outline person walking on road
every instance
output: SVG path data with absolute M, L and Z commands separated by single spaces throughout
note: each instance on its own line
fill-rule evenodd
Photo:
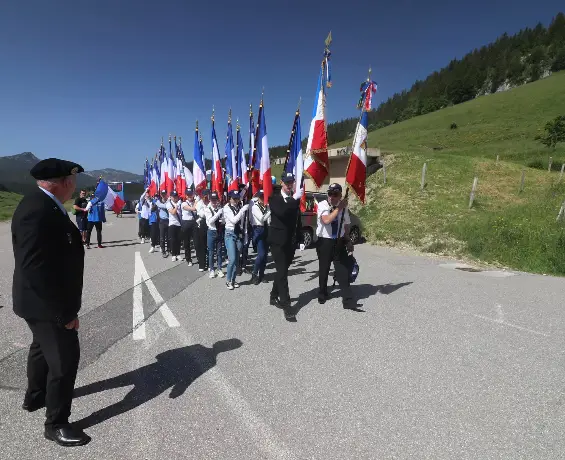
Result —
M 82 240 L 84 244 L 86 241 L 86 237 L 88 222 L 88 212 L 86 209 L 88 202 L 86 198 L 86 191 L 81 189 L 79 196 L 75 201 L 73 206 L 74 212 L 76 219 L 77 226 L 81 234 Z
M 209 191 L 204 189 L 201 193 L 201 198 L 196 202 L 197 214 L 195 235 L 195 249 L 200 273 L 204 271 L 208 268 L 207 257 L 208 259 L 207 237 L 206 210 L 210 202 L 209 197 Z
M 181 207 L 182 213 L 181 235 L 185 252 L 185 259 L 189 267 L 192 266 L 191 241 L 195 239 L 194 232 L 196 225 L 196 220 L 197 212 L 196 203 L 194 199 L 194 194 L 192 190 L 186 190 L 186 200 L 184 200 Z
M 242 249 L 243 243 L 242 239 L 243 235 L 241 222 L 243 217 L 249 208 L 248 204 L 242 206 L 240 192 L 236 190 L 229 191 L 229 202 L 223 207 L 223 214 L 225 222 L 225 244 L 228 256 L 227 279 L 226 285 L 229 291 L 239 287 L 236 278 L 240 253 Z
M 222 244 L 224 229 L 223 209 L 220 204 L 219 196 L 217 192 L 212 192 L 210 203 L 205 209 L 207 229 L 207 243 L 208 251 L 209 273 L 209 278 L 220 277 L 224 277 L 222 270 L 223 255 Z M 217 261 L 217 270 L 215 265 Z
M 160 244 L 161 251 L 163 258 L 168 257 L 168 251 L 170 250 L 169 233 L 169 215 L 167 207 L 167 191 L 162 189 L 161 195 L 159 200 L 156 200 L 155 204 L 159 210 L 158 216 L 159 218 Z
M 257 201 L 252 205 L 251 210 L 252 236 L 253 244 L 257 249 L 257 253 L 252 272 L 251 284 L 257 285 L 261 283 L 264 277 L 264 273 L 267 262 L 267 257 L 269 249 L 267 240 L 268 232 L 268 225 L 270 221 L 271 212 L 265 204 L 263 199 L 264 195 L 263 191 L 259 191 L 256 195 Z
M 22 199 L 14 212 L 11 227 L 13 250 L 15 261 L 12 296 L 14 313 L 24 319 L 33 334 L 27 362 L 27 387 L 22 407 L 25 411 L 33 412 L 46 406 L 45 438 L 63 446 L 75 446 L 87 444 L 90 440 L 89 436 L 69 423 L 75 382 L 80 356 L 80 347 L 78 337 L 79 322 L 78 315 L 81 305 L 84 265 L 84 249 L 80 231 L 72 223 L 63 204 L 72 197 L 76 187 L 76 175 L 84 171 L 81 165 L 68 161 L 51 158 L 39 162 L 30 171 L 39 188 Z
M 150 239 L 150 232 L 149 219 L 151 212 L 151 204 L 148 199 L 149 195 L 149 188 L 141 195 L 138 205 L 139 209 L 139 228 L 138 235 L 140 239 L 140 243 L 143 244 Z
M 106 222 L 105 213 L 105 204 L 102 202 L 92 194 L 91 199 L 87 206 L 88 214 L 87 218 L 88 222 L 86 240 L 86 248 L 90 250 L 90 245 L 91 235 L 93 228 L 96 228 L 97 238 L 97 248 L 105 248 L 102 244 L 102 225 Z
M 272 196 L 269 201 L 271 213 L 271 221 L 268 234 L 268 240 L 275 265 L 276 272 L 270 296 L 270 304 L 283 309 L 286 319 L 291 320 L 296 316 L 291 306 L 288 282 L 288 270 L 293 259 L 301 228 L 301 218 L 299 197 L 297 193 L 293 197 L 293 190 L 295 183 L 295 176 L 291 173 L 284 173 L 281 182 L 281 193 Z
M 181 235 L 181 203 L 178 193 L 172 190 L 170 198 L 167 203 L 167 208 L 169 215 L 169 233 L 171 253 L 173 262 L 177 261 L 180 257 Z
M 159 209 L 156 205 L 156 201 L 160 198 L 156 195 L 150 200 L 146 195 L 146 199 L 150 205 L 149 228 L 150 237 L 151 245 L 148 253 L 153 253 L 157 245 L 159 245 L 159 222 L 158 213 Z
M 335 273 L 335 277 L 339 284 L 341 290 L 344 309 L 356 309 L 357 305 L 353 298 L 349 278 L 349 271 L 347 267 L 348 252 L 353 252 L 353 246 L 349 240 L 350 215 L 347 206 L 347 199 L 342 199 L 342 186 L 334 182 L 327 188 L 328 199 L 319 203 L 317 211 L 317 238 L 316 249 L 319 262 L 319 280 L 318 303 L 323 304 L 329 298 L 327 284 L 330 267 L 333 261 Z M 341 223 L 341 231 L 339 228 Z

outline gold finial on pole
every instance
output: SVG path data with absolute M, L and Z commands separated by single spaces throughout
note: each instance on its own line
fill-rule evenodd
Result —
M 212 123 L 216 122 L 215 121 L 215 107 L 213 106 L 212 114 L 211 119 Z
M 296 111 L 297 115 L 300 111 L 301 101 L 301 96 L 299 99 L 298 105 Z
M 228 124 L 231 124 L 232 116 L 232 111 L 231 107 L 230 107 L 228 115 Z
M 196 129 L 197 133 L 199 128 L 198 127 L 198 120 L 196 120 Z
M 253 116 L 252 104 L 250 104 L 249 108 L 250 106 L 250 117 Z

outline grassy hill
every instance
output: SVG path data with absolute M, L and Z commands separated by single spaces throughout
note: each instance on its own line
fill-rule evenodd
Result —
M 12 192 L 0 191 L 0 221 L 10 220 L 16 208 L 23 196 L 23 195 L 16 193 Z M 66 209 L 70 212 L 74 203 L 74 198 L 64 203 Z
M 409 245 L 428 252 L 464 256 L 521 270 L 565 275 L 565 227 L 555 220 L 565 196 L 565 177 L 559 181 L 561 163 L 565 161 L 565 144 L 551 152 L 533 138 L 541 132 L 546 122 L 565 112 L 565 71 L 545 79 L 505 92 L 486 96 L 384 128 L 369 133 L 369 147 L 379 147 L 385 159 L 387 182 L 384 186 L 381 170 L 368 179 L 368 204 L 359 211 L 366 227 L 365 234 L 370 241 Z M 467 209 L 474 176 L 478 176 L 478 188 L 474 208 Z M 419 190 L 424 161 L 427 165 L 426 187 Z M 520 192 L 522 169 L 526 170 L 524 191 Z M 553 172 L 547 172 L 549 156 L 553 157 Z M 335 146 L 351 145 L 350 140 Z M 457 123 L 457 129 L 449 129 L 452 123 Z

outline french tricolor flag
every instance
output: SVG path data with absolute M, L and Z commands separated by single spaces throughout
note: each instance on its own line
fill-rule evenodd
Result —
M 249 184 L 247 170 L 247 163 L 244 151 L 243 150 L 243 142 L 240 130 L 238 125 L 237 130 L 236 140 L 237 146 L 238 168 L 238 177 L 241 183 L 246 186 Z
M 260 177 L 262 184 L 264 195 L 264 201 L 267 205 L 269 198 L 272 194 L 273 188 L 271 173 L 271 169 L 268 146 L 266 125 L 264 111 L 263 102 L 261 102 L 259 110 L 258 119 L 257 153 L 257 154 L 260 159 Z
M 217 192 L 221 200 L 223 200 L 224 184 L 223 174 L 218 146 L 215 129 L 214 120 L 212 120 L 212 143 L 213 165 L 212 190 L 213 191 Z
M 202 151 L 200 142 L 199 141 L 199 137 L 198 126 L 196 126 L 195 136 L 194 140 L 193 157 L 193 172 L 192 172 L 194 183 L 195 190 L 198 195 L 206 188 L 206 177 L 204 165 L 203 151 Z
M 122 210 L 126 203 L 109 187 L 105 181 L 100 180 L 95 191 L 95 196 L 99 201 L 104 203 L 106 207 L 113 210 L 116 214 L 120 214 Z
M 353 149 L 346 174 L 346 183 L 353 189 L 360 200 L 364 205 L 365 201 L 366 184 L 367 146 L 368 124 L 368 112 L 363 110 L 359 123 L 357 127 L 353 144 Z

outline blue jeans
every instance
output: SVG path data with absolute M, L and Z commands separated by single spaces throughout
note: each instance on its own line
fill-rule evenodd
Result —
M 227 267 L 227 282 L 235 282 L 236 277 L 237 273 L 237 266 L 239 255 L 241 251 L 242 247 L 242 241 L 234 232 L 230 230 L 226 230 L 225 235 L 225 244 L 228 256 L 229 261 Z
M 218 265 L 216 269 L 221 269 L 223 260 L 222 259 L 222 242 L 221 235 L 219 235 L 217 230 L 207 229 L 207 243 L 208 249 L 209 269 L 211 270 L 215 270 L 215 255 L 216 253 Z
M 253 270 L 253 274 L 257 276 L 262 279 L 264 275 L 265 268 L 267 263 L 268 247 L 268 243 L 266 238 L 267 234 L 265 227 L 253 227 L 253 243 L 257 248 L 257 254 L 254 265 Z

